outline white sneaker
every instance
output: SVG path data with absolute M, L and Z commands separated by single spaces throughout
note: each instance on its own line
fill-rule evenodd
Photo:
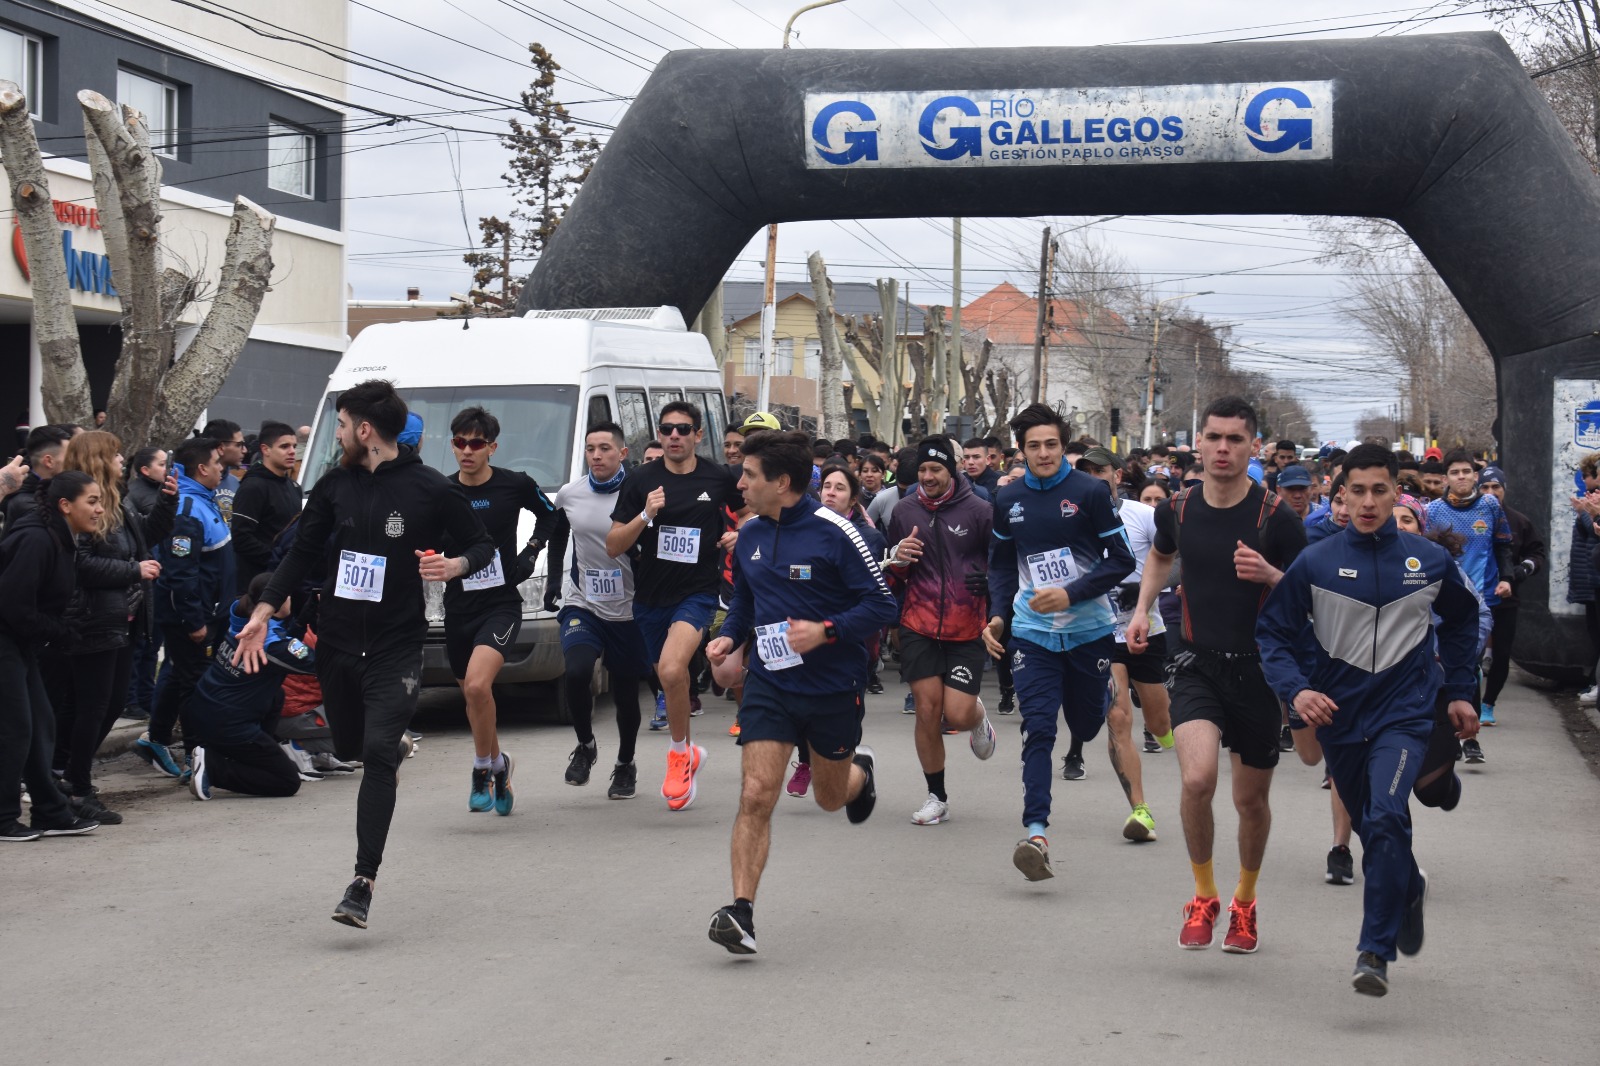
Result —
M 1595 704 L 1600 701 L 1600 683 L 1580 693 L 1577 698 L 1579 703 L 1584 704 Z
M 949 819 L 949 807 L 947 801 L 942 801 L 929 792 L 926 802 L 911 816 L 912 823 L 919 825 L 934 825 Z
M 314 769 L 326 775 L 342 775 L 355 773 L 358 768 L 357 766 L 338 759 L 333 753 L 320 752 L 311 755 L 311 764 Z
M 279 745 L 286 755 L 295 766 L 302 781 L 315 781 L 322 780 L 324 775 L 313 766 L 312 759 L 310 755 L 292 741 L 281 741 Z
M 969 745 L 974 755 L 981 760 L 986 760 L 993 756 L 996 749 L 996 733 L 985 712 L 980 724 L 970 731 Z M 981 700 L 978 707 L 983 710 Z

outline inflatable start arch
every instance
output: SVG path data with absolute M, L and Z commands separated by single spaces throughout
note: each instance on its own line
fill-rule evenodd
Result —
M 520 309 L 674 305 L 692 319 L 753 233 L 770 222 L 843 218 L 1129 214 L 1293 214 L 1383 217 L 1402 226 L 1446 281 L 1487 343 L 1497 365 L 1502 443 L 1512 502 L 1546 532 L 1553 568 L 1523 584 L 1517 659 L 1550 674 L 1590 665 L 1581 619 L 1565 601 L 1575 458 L 1600 444 L 1600 186 L 1504 41 L 1494 33 L 1377 40 L 1151 47 L 848 51 L 685 51 L 666 56 L 627 113 L 522 292 Z

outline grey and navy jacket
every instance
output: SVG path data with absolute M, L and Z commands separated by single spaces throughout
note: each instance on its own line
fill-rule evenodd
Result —
M 1112 634 L 1116 615 L 1107 595 L 1134 571 L 1136 563 L 1123 524 L 1112 503 L 1109 486 L 1098 478 L 1066 468 L 1042 482 L 1031 471 L 998 491 L 988 574 L 991 615 L 1012 611 L 1012 633 L 1054 651 L 1063 651 Z M 1029 606 L 1035 592 L 1034 568 L 1029 558 L 1068 548 L 1079 576 L 1064 586 L 1072 605 L 1062 612 L 1040 614 Z
M 743 644 L 752 629 L 790 619 L 833 622 L 839 633 L 836 643 L 825 644 L 805 654 L 800 665 L 769 672 L 760 653 L 751 653 L 748 670 L 788 692 L 816 695 L 863 689 L 868 675 L 866 642 L 874 633 L 895 621 L 899 609 L 883 578 L 872 551 L 852 522 L 806 496 L 797 503 L 782 510 L 777 521 L 758 516 L 742 525 L 733 555 L 734 592 L 721 635 Z
M 1259 615 L 1256 634 L 1269 687 L 1288 705 L 1306 688 L 1327 695 L 1338 706 L 1331 725 L 1317 729 L 1322 743 L 1356 743 L 1370 738 L 1386 726 L 1432 720 L 1435 696 L 1441 687 L 1450 700 L 1472 700 L 1476 694 L 1475 666 L 1479 645 L 1479 599 L 1446 549 L 1423 537 L 1398 530 L 1392 518 L 1371 535 L 1358 532 L 1353 526 L 1302 551 L 1267 599 Z M 1299 648 L 1308 615 L 1311 620 L 1311 649 Z
M 177 508 L 170 533 L 159 542 L 156 555 L 162 570 L 155 583 L 157 624 L 181 626 L 186 633 L 192 633 L 218 620 L 223 602 L 233 594 L 235 574 L 230 530 L 216 503 L 213 490 L 188 477 L 180 463 L 172 466 L 179 488 Z
M 202 743 L 221 745 L 249 743 L 259 733 L 268 732 L 263 726 L 279 708 L 278 695 L 287 674 L 311 674 L 315 672 L 315 652 L 299 639 L 304 629 L 279 619 L 270 619 L 264 640 L 265 664 L 253 674 L 232 663 L 238 633 L 248 620 L 235 603 L 230 607 L 228 631 L 195 688 L 187 708 Z

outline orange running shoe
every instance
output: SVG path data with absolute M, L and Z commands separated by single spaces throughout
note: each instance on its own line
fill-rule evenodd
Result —
M 735 719 L 728 729 L 728 735 L 732 737 L 738 737 L 741 733 L 741 728 L 737 719 Z
M 683 753 L 669 751 L 667 758 L 667 771 L 662 788 L 662 795 L 667 799 L 669 809 L 676 811 L 686 809 L 695 799 L 695 777 L 705 758 L 705 751 L 701 746 L 691 743 Z
M 1229 930 L 1224 940 L 1222 951 L 1230 953 L 1254 953 L 1258 947 L 1257 914 L 1257 900 L 1242 904 L 1236 900 L 1231 900 L 1229 910 L 1230 917 Z
M 1197 895 L 1183 907 L 1184 923 L 1180 932 L 1180 947 L 1190 950 L 1202 950 L 1210 947 L 1214 941 L 1214 925 L 1220 911 L 1220 899 L 1216 897 L 1201 897 Z

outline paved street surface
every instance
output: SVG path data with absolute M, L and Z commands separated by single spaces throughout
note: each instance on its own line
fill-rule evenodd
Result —
M 125 756 L 100 781 L 128 821 L 89 836 L 7 846 L 0 860 L 0 997 L 8 1016 L 0 1061 L 11 1063 L 449 1063 L 487 1056 L 518 1063 L 971 1063 L 1071 1061 L 1084 1054 L 1109 1063 L 1594 1062 L 1594 1006 L 1600 999 L 1599 785 L 1574 750 L 1547 695 L 1513 684 L 1457 813 L 1417 813 L 1418 857 L 1432 878 L 1426 950 L 1391 966 L 1391 995 L 1376 1001 L 1350 991 L 1362 889 L 1324 884 L 1329 804 L 1317 770 L 1285 761 L 1273 791 L 1276 823 L 1261 886 L 1261 951 L 1243 955 L 1178 950 L 1179 909 L 1193 891 L 1177 816 L 1174 754 L 1144 757 L 1159 842 L 1132 846 L 1119 836 L 1126 809 L 1100 740 L 1090 746 L 1087 780 L 1055 784 L 1054 880 L 1029 885 L 1010 865 L 1020 817 L 1017 718 L 996 718 L 1001 750 L 978 764 L 961 736 L 948 738 L 953 822 L 923 829 L 908 822 L 925 794 L 897 684 L 886 695 L 869 698 L 867 737 L 880 754 L 878 812 L 862 827 L 785 795 L 775 816 L 773 852 L 755 914 L 761 955 L 735 959 L 705 938 L 709 914 L 730 899 L 726 854 L 738 790 L 737 749 L 725 735 L 732 704 L 712 699 L 695 727 L 710 753 L 693 809 L 674 815 L 659 797 L 666 735 L 642 735 L 640 798 L 608 803 L 604 783 L 616 746 L 608 711 L 598 728 L 604 768 L 585 789 L 561 783 L 571 730 L 514 719 L 503 738 L 517 760 L 515 813 L 508 819 L 466 810 L 471 746 L 455 695 L 431 692 L 415 726 L 427 737 L 401 773 L 400 803 L 366 933 L 328 920 L 351 872 L 356 778 L 308 784 L 289 801 L 220 796 L 205 805 Z M 1218 883 L 1226 894 L 1236 871 L 1233 810 L 1219 803 Z

